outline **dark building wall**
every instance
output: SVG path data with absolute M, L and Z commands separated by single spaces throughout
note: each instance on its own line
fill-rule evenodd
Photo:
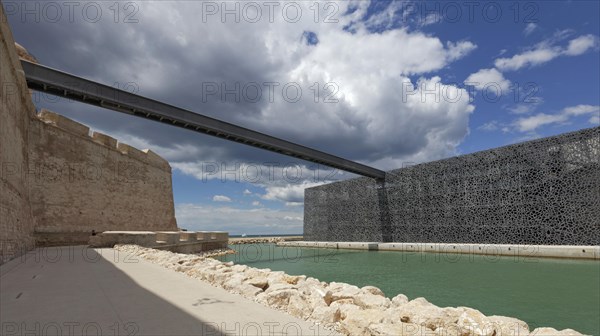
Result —
M 600 127 L 580 131 L 395 170 L 388 172 L 384 189 L 380 188 L 373 179 L 360 178 L 307 189 L 305 193 L 305 217 L 304 234 L 306 240 L 329 241 L 384 241 L 407 242 L 543 244 L 570 245 L 600 245 Z

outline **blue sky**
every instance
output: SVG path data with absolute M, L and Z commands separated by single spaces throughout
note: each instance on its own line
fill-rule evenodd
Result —
M 16 40 L 27 48 L 43 64 L 138 93 L 386 170 L 596 126 L 600 119 L 599 1 L 490 2 L 420 2 L 404 1 L 286 2 L 272 8 L 273 17 L 269 17 L 266 3 L 258 2 L 262 16 L 244 3 L 227 2 L 157 1 L 122 3 L 117 13 L 110 3 L 80 4 L 70 17 L 65 3 L 57 1 L 58 7 L 49 9 L 46 2 L 3 2 Z M 322 168 L 317 179 L 313 164 L 88 106 L 37 95 L 36 105 L 56 111 L 134 146 L 151 149 L 168 159 L 173 168 L 173 186 L 178 226 L 194 230 L 226 230 L 233 234 L 302 233 L 304 188 L 355 176 Z M 298 86 L 304 95 L 295 100 L 294 91 Z M 268 83 L 276 83 L 270 96 Z M 235 14 L 221 15 L 226 8 Z M 262 96 L 253 93 L 259 87 Z

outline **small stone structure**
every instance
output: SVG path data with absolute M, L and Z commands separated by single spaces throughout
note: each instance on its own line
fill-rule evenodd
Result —
M 91 236 L 89 240 L 89 245 L 93 247 L 112 247 L 118 244 L 134 244 L 139 246 L 167 250 L 180 253 L 195 253 L 199 252 L 226 248 L 228 244 L 228 232 L 216 231 L 211 232 L 207 231 L 196 232 L 188 231 L 160 231 L 156 232 L 146 231 L 106 231 L 97 235 Z
M 304 239 L 308 241 L 338 241 L 379 242 L 504 244 L 565 245 L 600 245 L 600 126 L 574 132 L 399 169 L 388 172 L 384 184 L 369 178 L 358 178 L 305 189 Z

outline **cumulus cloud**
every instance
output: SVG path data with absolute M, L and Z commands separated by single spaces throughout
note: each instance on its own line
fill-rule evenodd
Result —
M 394 23 L 398 15 L 406 15 L 396 7 L 401 2 L 391 2 L 384 14 L 368 19 L 370 2 L 366 1 L 336 1 L 336 22 L 325 22 L 324 17 L 315 22 L 310 2 L 296 2 L 305 14 L 296 22 L 287 22 L 281 13 L 280 3 L 271 23 L 264 7 L 262 19 L 257 22 L 234 22 L 232 15 L 223 20 L 220 14 L 203 18 L 203 2 L 136 2 L 138 24 L 128 24 L 104 19 L 93 24 L 84 20 L 74 22 L 26 24 L 17 17 L 9 18 L 17 39 L 46 65 L 110 85 L 132 88 L 137 93 L 200 113 L 386 170 L 400 167 L 407 162 L 424 162 L 452 156 L 469 131 L 469 118 L 474 109 L 467 92 L 435 74 L 466 57 L 477 47 L 473 42 L 460 38 L 451 41 Z M 40 105 L 87 124 L 136 147 L 149 148 L 166 158 L 174 169 L 203 181 L 214 180 L 247 182 L 265 188 L 262 199 L 280 202 L 290 211 L 286 214 L 267 210 L 254 212 L 223 207 L 178 206 L 177 219 L 192 229 L 200 223 L 207 229 L 244 230 L 243 226 L 219 227 L 216 223 L 239 221 L 271 231 L 300 232 L 303 192 L 306 187 L 355 176 L 262 150 L 78 103 L 44 100 Z M 250 83 L 257 83 L 262 90 L 260 99 L 253 101 L 241 89 Z M 302 95 L 290 102 L 293 90 L 284 92 L 287 83 L 302 89 Z M 206 84 L 217 85 L 218 93 L 209 96 L 206 91 Z M 215 195 L 214 202 L 232 202 L 228 196 Z M 306 43 L 306 32 L 312 33 L 316 44 Z M 415 25 L 420 26 L 436 22 L 433 17 Z M 111 13 L 108 3 L 100 3 L 105 13 Z M 223 88 L 236 92 L 223 95 Z M 275 83 L 272 93 L 266 83 Z M 285 215 L 296 221 L 285 220 Z
M 505 93 L 508 92 L 511 82 L 504 78 L 503 74 L 494 68 L 489 69 L 482 69 L 477 72 L 470 75 L 464 82 L 469 85 L 473 85 L 476 89 L 481 90 L 491 86 L 498 87 Z
M 232 201 L 231 198 L 223 195 L 216 195 L 211 199 L 215 202 L 230 202 Z
M 264 17 L 257 23 L 222 21 L 220 15 L 209 16 L 205 22 L 198 20 L 198 13 L 202 13 L 202 3 L 182 2 L 175 6 L 168 2 L 139 2 L 138 24 L 116 24 L 108 19 L 93 24 L 83 21 L 70 24 L 70 29 L 64 30 L 61 24 L 41 23 L 32 27 L 12 21 L 18 36 L 45 64 L 105 83 L 136 83 L 141 94 L 332 153 L 350 159 L 370 164 L 419 158 L 431 160 L 454 154 L 454 148 L 468 132 L 468 117 L 473 109 L 466 94 L 457 102 L 428 100 L 424 102 L 418 97 L 401 100 L 403 85 L 411 82 L 408 76 L 417 76 L 443 84 L 443 79 L 435 79 L 430 74 L 469 54 L 477 46 L 469 40 L 444 41 L 435 36 L 399 26 L 375 33 L 364 26 L 368 2 L 338 2 L 337 23 L 315 22 L 312 15 L 303 15 L 298 22 L 290 23 L 277 14 L 272 23 Z M 216 139 L 77 104 L 66 103 L 46 106 L 112 134 L 128 134 L 169 159 L 173 166 L 188 171 L 199 161 L 249 160 L 289 162 L 287 158 Z M 230 95 L 213 95 L 202 99 L 203 83 L 224 84 L 228 89 L 256 81 L 263 87 L 263 98 L 256 102 Z M 302 89 L 302 98 L 291 104 L 282 98 L 282 87 L 287 83 L 297 83 Z M 308 31 L 313 32 L 320 43 L 308 46 L 301 37 Z M 268 98 L 268 89 L 261 84 L 277 81 L 273 103 Z M 312 13 L 309 3 L 299 2 L 304 13 Z M 332 103 L 323 102 L 332 96 L 338 102 Z M 438 125 L 449 124 L 451 132 Z M 319 92 L 315 91 L 314 83 L 318 83 Z

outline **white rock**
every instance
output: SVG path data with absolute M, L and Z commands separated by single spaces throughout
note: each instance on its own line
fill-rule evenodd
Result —
M 317 282 L 315 283 L 303 281 L 298 284 L 298 290 L 300 294 L 308 300 L 313 307 L 322 306 L 328 306 L 331 302 L 331 292 L 327 290 Z
M 331 303 L 330 307 L 339 309 L 341 314 L 341 319 L 346 319 L 349 315 L 355 311 L 360 310 L 360 307 L 359 307 L 354 304 L 352 299 L 343 299 L 341 300 L 335 301 Z
M 331 291 L 332 302 L 344 299 L 351 299 L 360 293 L 360 289 L 356 286 L 341 283 L 331 282 L 327 288 L 327 290 Z
M 266 276 L 260 275 L 259 276 L 253 277 L 248 278 L 245 282 L 248 284 L 261 289 L 262 290 L 266 289 L 268 286 L 268 280 Z
M 265 289 L 265 293 L 268 293 L 276 291 L 285 290 L 297 290 L 297 286 L 284 282 L 282 283 L 273 283 L 269 282 L 269 286 Z
M 404 336 L 417 336 L 436 335 L 433 331 L 419 325 L 399 322 L 400 323 L 392 324 L 379 323 L 371 324 L 367 329 L 369 335 L 376 336 L 389 336 L 393 335 Z
M 399 294 L 393 298 L 392 299 L 391 301 L 393 306 L 397 307 L 402 305 L 408 303 L 409 301 L 406 295 L 402 294 Z
M 463 330 L 455 324 L 451 325 L 449 325 L 435 329 L 435 335 L 440 336 L 463 336 Z
M 288 307 L 287 308 L 287 312 L 293 316 L 301 318 L 306 319 L 311 316 L 314 309 L 312 305 L 300 295 L 292 295 L 289 299 Z
M 245 277 L 243 273 L 232 273 L 232 277 L 231 275 L 227 280 L 222 283 L 222 287 L 227 290 L 233 291 L 237 293 L 239 293 L 238 289 L 242 288 L 242 284 L 245 279 Z
M 496 332 L 496 336 L 518 336 L 529 335 L 529 328 L 526 322 L 513 318 L 509 317 L 499 316 L 490 316 L 486 318 L 493 327 Z
M 246 284 L 242 284 L 238 291 L 240 294 L 247 298 L 253 298 L 256 296 L 263 291 L 259 288 L 251 285 Z
M 378 288 L 373 286 L 365 286 L 361 288 L 361 290 L 362 292 L 372 294 L 372 295 L 385 296 L 383 292 Z
M 286 310 L 289 304 L 289 301 L 292 296 L 298 295 L 297 290 L 293 289 L 284 289 L 280 290 L 274 291 L 268 293 L 266 292 L 261 293 L 256 296 L 257 301 L 265 304 L 274 308 Z
M 284 272 L 267 269 L 257 269 L 243 265 L 236 265 L 232 262 L 224 263 L 214 259 L 145 248 L 133 245 L 117 245 L 114 249 L 172 270 L 182 272 L 191 277 L 203 280 L 271 307 L 287 311 L 291 315 L 338 327 L 344 332 L 350 335 L 425 335 L 464 336 L 473 335 L 484 336 L 519 336 L 582 335 L 572 329 L 558 330 L 551 328 L 537 328 L 529 334 L 527 324 L 517 319 L 500 316 L 487 317 L 477 310 L 465 307 L 454 307 L 441 308 L 429 303 L 425 298 L 418 298 L 411 301 L 403 294 L 399 294 L 391 300 L 387 299 L 381 290 L 373 286 L 357 287 L 349 284 L 332 282 L 328 284 L 311 277 L 286 275 Z
M 570 329 L 566 329 L 559 331 L 553 328 L 536 328 L 531 332 L 530 336 L 559 336 L 582 335 L 582 334 L 574 330 Z
M 325 324 L 335 323 L 341 320 L 341 312 L 339 307 L 318 306 L 313 311 L 310 317 L 313 320 L 318 321 Z
M 463 333 L 466 333 L 467 335 L 482 336 L 492 336 L 496 334 L 493 324 L 490 323 L 486 316 L 477 310 L 468 308 L 465 308 L 465 311 L 458 317 L 457 325 L 463 329 Z
M 345 332 L 349 335 L 356 336 L 366 336 L 371 334 L 368 329 L 371 324 L 377 324 L 383 321 L 385 315 L 383 311 L 376 309 L 370 309 L 362 310 L 358 309 L 353 311 L 347 315 L 347 317 L 341 321 L 341 330 Z
M 391 306 L 391 301 L 387 298 L 383 296 L 376 295 L 370 294 L 361 294 L 354 296 L 353 300 L 356 305 L 360 307 L 365 309 L 374 308 L 384 310 Z
M 423 298 L 418 298 L 401 305 L 390 309 L 390 313 L 392 321 L 400 321 L 406 323 L 412 323 L 427 327 L 428 328 L 434 330 L 437 328 L 451 324 L 455 324 L 457 318 L 450 315 L 443 309 L 432 304 Z

